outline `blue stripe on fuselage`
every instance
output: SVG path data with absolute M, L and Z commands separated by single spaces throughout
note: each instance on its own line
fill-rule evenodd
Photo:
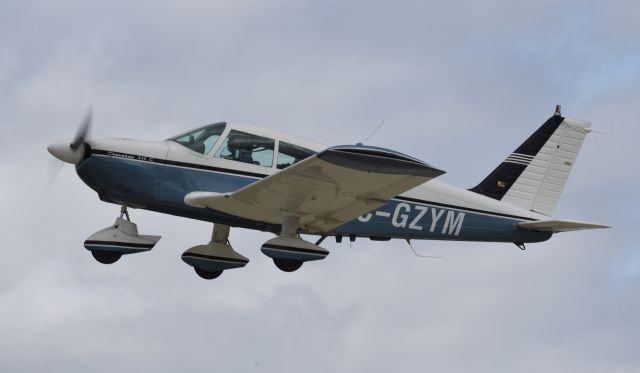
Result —
M 278 225 L 249 221 L 211 210 L 191 207 L 184 204 L 184 195 L 194 191 L 208 191 L 221 193 L 232 192 L 256 181 L 258 177 L 234 174 L 232 169 L 227 172 L 215 171 L 101 155 L 94 155 L 77 166 L 77 173 L 85 183 L 98 192 L 102 200 L 189 218 L 275 232 L 279 231 Z M 381 237 L 481 241 L 532 242 L 547 240 L 550 234 L 519 229 L 516 224 L 526 218 L 498 216 L 489 212 L 484 213 L 467 209 L 397 199 L 393 199 L 380 208 L 335 229 L 332 234 Z

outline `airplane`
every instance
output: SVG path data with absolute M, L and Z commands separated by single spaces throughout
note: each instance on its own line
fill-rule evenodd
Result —
M 98 262 L 108 264 L 118 261 L 123 255 L 150 251 L 162 237 L 141 234 L 130 218 L 128 208 L 148 210 L 213 223 L 211 242 L 187 249 L 181 257 L 203 279 L 215 279 L 226 270 L 244 267 L 250 260 L 234 250 L 229 242 L 230 226 L 270 232 L 276 235 L 260 247 L 281 271 L 290 272 L 298 270 L 304 262 L 324 259 L 330 252 L 320 245 L 326 237 L 334 237 L 338 243 L 346 236 L 352 243 L 357 238 L 385 241 L 393 239 L 416 240 L 445 240 L 513 243 L 524 251 L 525 244 L 545 241 L 558 232 L 608 227 L 603 225 L 551 218 L 582 144 L 590 129 L 590 123 L 563 117 L 558 104 L 553 115 L 475 187 L 468 189 L 454 187 L 436 179 L 445 172 L 421 160 L 394 150 L 364 144 L 327 146 L 263 127 L 222 122 L 212 124 L 180 134 L 163 141 L 145 141 L 122 138 L 90 138 L 91 110 L 85 117 L 73 139 L 50 144 L 48 151 L 57 159 L 74 165 L 79 178 L 98 194 L 100 200 L 121 206 L 120 215 L 112 225 L 91 235 L 83 244 Z M 320 236 L 315 243 L 304 240 L 300 234 Z

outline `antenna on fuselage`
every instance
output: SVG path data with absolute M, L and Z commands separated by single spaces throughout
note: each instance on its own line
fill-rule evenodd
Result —
M 409 238 L 407 238 L 405 239 L 411 249 L 415 255 L 416 257 L 425 258 L 440 259 L 444 259 L 444 257 L 437 256 L 433 256 L 418 254 L 414 248 L 411 243 L 411 239 Z
M 386 121 L 384 120 L 383 119 L 369 135 L 365 140 L 360 143 L 361 144 L 363 144 L 367 142 L 380 128 L 384 125 Z

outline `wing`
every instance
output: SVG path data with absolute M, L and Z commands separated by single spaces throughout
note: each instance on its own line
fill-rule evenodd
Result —
M 551 220 L 542 220 L 538 221 L 523 222 L 518 224 L 518 226 L 524 229 L 536 231 L 551 232 L 556 233 L 569 231 L 590 229 L 609 228 L 608 226 L 590 223 L 575 221 Z
M 340 146 L 327 149 L 276 174 L 272 175 L 231 193 L 193 192 L 185 195 L 185 203 L 191 206 L 208 208 L 247 219 L 281 225 L 283 215 L 292 215 L 300 218 L 300 226 L 310 232 L 326 232 L 355 218 L 379 207 L 392 198 L 429 180 L 440 175 L 444 172 L 414 158 L 389 150 L 365 146 Z

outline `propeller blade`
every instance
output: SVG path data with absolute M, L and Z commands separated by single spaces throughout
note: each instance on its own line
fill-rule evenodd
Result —
M 53 187 L 64 165 L 63 161 L 56 159 L 50 158 L 49 160 L 47 176 L 47 186 L 49 190 Z
M 92 108 L 89 109 L 77 131 L 75 136 L 73 140 L 70 145 L 70 148 L 75 151 L 84 143 L 91 130 L 92 118 Z

